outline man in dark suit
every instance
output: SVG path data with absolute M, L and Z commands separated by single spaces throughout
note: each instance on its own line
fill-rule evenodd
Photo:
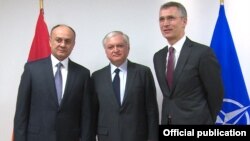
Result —
M 161 124 L 214 124 L 218 113 L 221 107 L 223 99 L 223 88 L 220 71 L 220 67 L 214 54 L 211 48 L 207 46 L 191 41 L 185 34 L 185 27 L 187 23 L 187 14 L 186 10 L 182 4 L 175 2 L 168 2 L 161 6 L 159 14 L 159 23 L 162 34 L 167 40 L 167 46 L 155 53 L 154 58 L 154 66 L 156 74 L 163 96 Z
M 89 90 L 90 71 L 81 65 L 75 63 L 68 58 L 74 48 L 75 42 L 75 31 L 70 27 L 66 25 L 58 25 L 52 28 L 50 37 L 51 55 L 47 58 L 32 62 L 26 63 L 19 87 L 14 122 L 14 140 L 17 141 L 80 141 L 78 140 L 86 141 L 90 140 L 92 134 L 91 131 L 91 111 Z M 57 70 L 60 72 L 61 86 L 57 87 L 54 76 L 57 75 Z M 61 67 L 57 68 L 57 67 L 60 62 Z
M 107 58 L 111 61 L 109 65 L 93 73 L 92 77 L 94 89 L 94 93 L 96 97 L 96 126 L 98 141 L 158 141 L 158 125 L 159 120 L 155 86 L 152 74 L 150 68 L 127 60 L 130 48 L 129 43 L 129 37 L 121 31 L 114 31 L 107 34 L 103 40 L 103 44 Z M 116 84 L 118 80 L 118 87 Z

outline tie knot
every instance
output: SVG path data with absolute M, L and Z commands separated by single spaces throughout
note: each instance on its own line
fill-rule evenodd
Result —
M 173 49 L 175 48 L 171 46 L 170 48 L 169 46 L 169 52 L 173 53 L 175 49 Z
M 114 72 L 117 74 L 119 74 L 120 70 L 119 68 L 116 68 Z
M 59 70 L 63 65 L 60 61 L 56 66 Z

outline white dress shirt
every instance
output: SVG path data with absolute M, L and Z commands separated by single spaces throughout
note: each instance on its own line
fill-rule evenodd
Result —
M 68 71 L 68 63 L 69 59 L 68 57 L 62 61 L 60 61 L 51 54 L 51 58 L 53 71 L 54 77 L 57 70 L 57 66 L 56 65 L 60 62 L 61 62 L 63 66 L 61 67 L 62 79 L 62 97 L 63 99 L 66 83 Z
M 111 72 L 112 82 L 115 76 L 115 72 L 114 72 L 116 68 L 119 68 L 120 70 L 119 74 L 120 80 L 120 101 L 122 105 L 123 102 L 125 91 L 127 76 L 127 61 L 128 63 L 127 59 L 121 66 L 117 67 L 111 63 L 110 64 L 111 68 Z
M 174 47 L 175 51 L 175 65 L 174 69 L 176 67 L 180 53 L 186 39 L 186 38 L 185 34 L 179 41 L 172 45 L 171 46 L 168 42 L 167 47 L 168 45 L 168 51 L 170 47 Z M 169 52 L 167 53 L 166 62 L 168 62 L 168 60 Z

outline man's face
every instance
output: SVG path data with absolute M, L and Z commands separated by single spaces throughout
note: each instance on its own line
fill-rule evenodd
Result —
M 61 61 L 68 57 L 71 53 L 74 47 L 75 43 L 75 35 L 73 31 L 67 27 L 65 26 L 60 26 L 56 28 L 52 31 L 50 38 L 50 45 L 52 54 L 59 60 Z
M 113 64 L 118 67 L 119 66 L 123 63 L 124 63 L 127 58 L 127 57 L 129 53 L 129 46 L 124 40 L 122 35 L 116 35 L 112 37 L 108 39 L 107 39 L 104 45 L 105 51 L 107 57 L 110 61 Z
M 159 23 L 161 32 L 164 37 L 171 43 L 171 42 L 174 43 L 180 39 L 185 33 L 185 28 L 187 21 L 187 19 L 181 16 L 181 14 L 176 7 L 168 7 L 170 8 L 161 9 L 159 13 Z

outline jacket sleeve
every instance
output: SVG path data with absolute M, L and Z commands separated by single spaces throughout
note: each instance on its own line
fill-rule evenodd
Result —
M 156 90 L 154 81 L 152 73 L 150 69 L 148 68 L 146 71 L 146 85 L 148 86 L 144 87 L 147 89 L 145 90 L 146 96 L 146 105 L 148 125 L 148 140 L 157 141 L 158 139 L 158 132 L 159 118 L 159 114 L 157 101 L 156 96 Z
M 31 75 L 30 70 L 27 63 L 26 62 L 24 69 L 24 71 L 21 77 L 20 85 L 19 86 L 17 99 L 15 115 L 14 120 L 14 141 L 26 141 L 27 139 L 27 132 L 29 116 L 30 107 L 31 95 Z
M 222 80 L 221 76 L 221 72 L 219 64 L 211 48 L 208 48 L 208 49 L 205 54 L 205 55 L 202 56 L 199 69 L 201 76 L 202 81 L 207 94 L 206 96 L 208 104 L 214 123 L 216 122 L 216 118 L 221 108 L 223 101 L 223 96 L 224 94 Z

